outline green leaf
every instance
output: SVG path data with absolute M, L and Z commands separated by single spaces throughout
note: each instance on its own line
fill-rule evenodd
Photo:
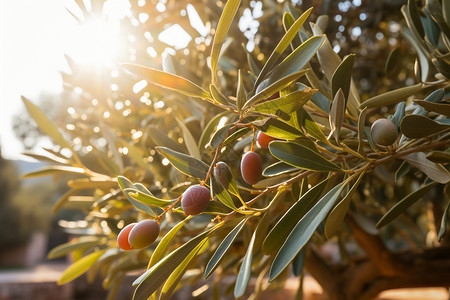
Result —
M 388 74 L 390 74 L 395 68 L 398 64 L 400 60 L 400 47 L 395 47 L 390 53 L 386 61 L 385 66 L 385 72 Z
M 173 272 L 169 277 L 162 288 L 161 294 L 159 299 L 164 300 L 169 299 L 186 270 L 189 264 L 192 260 L 199 252 L 204 245 L 208 242 L 208 238 L 206 238 L 198 244 L 186 257 L 176 268 Z
M 365 134 L 364 132 L 366 116 L 367 112 L 367 108 L 365 108 L 361 110 L 361 111 L 358 118 L 358 153 L 362 154 L 363 152 L 364 154 L 364 138 Z
M 402 7 L 402 13 L 403 13 L 408 26 L 410 27 L 412 31 L 416 33 L 421 38 L 425 37 L 424 36 L 424 30 L 421 23 L 420 18 L 419 11 L 415 0 L 408 0 L 408 2 L 406 6 Z
M 318 153 L 302 145 L 290 142 L 274 141 L 269 144 L 269 149 L 272 155 L 277 158 L 289 164 L 299 168 L 304 169 L 315 171 L 342 171 L 342 169 L 338 166 L 329 161 Z
M 346 214 L 348 210 L 352 199 L 355 192 L 356 192 L 361 180 L 364 176 L 364 173 L 362 173 L 354 184 L 350 190 L 346 195 L 333 209 L 330 213 L 325 223 L 325 235 L 330 238 L 337 234 L 342 227 L 343 222 Z
M 245 128 L 241 128 L 228 135 L 228 136 L 223 142 L 222 146 L 224 146 L 230 143 L 235 141 L 241 137 L 245 135 L 250 131 L 253 129 L 249 127 L 243 127 Z
M 293 268 L 293 272 L 295 276 L 299 276 L 302 274 L 304 265 L 305 255 L 305 251 L 303 250 L 301 250 L 296 256 L 293 261 L 292 264 Z
M 222 94 L 214 84 L 210 84 L 210 91 L 212 96 L 215 101 L 224 105 L 229 105 L 228 99 Z
M 394 115 L 390 119 L 394 124 L 397 128 L 399 128 L 401 121 L 404 118 L 405 114 L 405 102 L 399 102 L 401 103 L 397 104 Z
M 313 9 L 311 8 L 306 11 L 292 24 L 273 51 L 261 71 L 255 83 L 255 86 L 258 86 L 275 64 L 285 50 L 297 34 L 299 30 L 306 20 Z
M 275 93 L 283 89 L 289 85 L 294 81 L 306 74 L 307 70 L 303 70 L 296 73 L 290 74 L 277 80 L 272 83 L 268 83 L 268 86 L 252 97 L 245 103 L 242 109 L 250 109 L 255 105 L 265 100 L 271 96 Z
M 345 99 L 343 91 L 340 88 L 335 95 L 334 99 L 331 105 L 329 117 L 330 130 L 330 136 L 333 135 L 337 143 L 339 144 L 339 136 L 342 125 L 345 115 Z
M 183 135 L 184 141 L 190 155 L 195 158 L 201 160 L 201 156 L 199 151 L 198 146 L 194 138 L 189 130 L 183 122 L 177 118 L 176 119 L 176 120 L 183 133 Z
M 222 241 L 219 245 L 211 258 L 208 263 L 205 270 L 204 277 L 205 279 L 209 277 L 220 264 L 224 256 L 237 236 L 242 230 L 248 218 L 244 218 L 238 225 L 234 227 Z
M 296 128 L 291 126 L 286 123 L 274 118 L 268 118 L 261 120 L 252 122 L 253 125 L 260 130 L 270 136 L 280 139 L 290 140 L 294 140 L 298 138 L 304 137 L 304 135 L 301 131 Z
M 423 89 L 423 85 L 420 83 L 415 85 L 401 88 L 384 93 L 373 97 L 363 102 L 360 106 L 361 109 L 365 107 L 370 108 L 375 108 L 385 106 L 392 105 L 404 100 L 407 97 L 417 93 Z
M 158 146 L 163 146 L 174 150 L 178 152 L 184 152 L 185 150 L 180 144 L 176 142 L 167 135 L 167 133 L 163 132 L 160 130 L 155 126 L 151 126 L 149 129 L 150 133 L 149 136 L 154 143 Z
M 200 98 L 205 99 L 210 97 L 209 93 L 199 86 L 192 82 L 180 76 L 169 73 L 159 70 L 139 65 L 133 64 L 123 64 L 124 68 L 131 72 L 148 81 L 152 83 L 167 89 L 176 91 L 180 93 L 188 96 Z
M 228 207 L 234 210 L 237 210 L 236 205 L 235 207 L 234 202 L 229 193 L 224 188 L 215 175 L 216 174 L 212 174 L 211 179 L 211 192 L 213 197 L 217 197 L 218 200 Z
M 229 132 L 229 130 L 235 125 L 231 124 L 226 124 L 215 132 L 213 135 L 209 144 L 211 147 L 211 148 L 215 149 L 221 145 L 228 136 Z
M 313 206 L 315 202 L 320 196 L 324 190 L 330 178 L 329 177 L 309 190 L 309 191 L 302 195 L 300 199 L 292 205 L 289 209 L 279 220 L 269 233 L 263 242 L 262 251 L 267 255 L 275 254 L 281 247 L 292 230 L 309 209 Z
M 325 36 L 323 35 L 321 36 L 313 36 L 303 43 L 298 47 L 290 54 L 278 65 L 272 70 L 271 74 L 268 79 L 269 84 L 276 82 L 283 78 L 299 72 L 310 60 L 316 53 L 325 41 Z
M 419 44 L 416 40 L 412 32 L 407 28 L 403 28 L 403 36 L 405 36 L 408 41 L 412 44 L 416 51 L 418 55 L 418 59 L 420 68 L 420 78 L 421 82 L 425 82 L 427 79 L 430 67 L 429 62 L 427 56 L 424 51 L 423 48 L 422 44 Z
M 395 204 L 379 221 L 376 225 L 377 228 L 381 228 L 390 223 L 402 213 L 406 211 L 406 209 L 416 202 L 432 189 L 436 184 L 435 182 L 429 184 L 424 186 L 412 193 L 408 195 Z
M 325 141 L 326 139 L 325 135 L 317 124 L 311 117 L 308 112 L 304 109 L 303 109 L 297 113 L 300 115 L 300 121 L 301 127 L 303 127 L 306 132 L 306 133 L 320 141 Z
M 22 96 L 22 100 L 25 105 L 27 110 L 30 115 L 35 121 L 40 129 L 48 136 L 54 140 L 57 144 L 64 148 L 67 148 L 71 150 L 74 157 L 76 154 L 71 147 L 62 134 L 53 122 L 49 119 L 47 117 L 42 111 L 29 100 Z
M 64 256 L 75 250 L 85 250 L 91 247 L 98 246 L 100 243 L 100 238 L 96 236 L 85 236 L 78 238 L 71 241 L 57 246 L 50 251 L 47 256 L 48 259 L 53 259 Z
M 163 258 L 167 251 L 172 241 L 176 234 L 184 225 L 190 218 L 186 218 L 177 224 L 168 232 L 167 232 L 158 244 L 153 253 L 150 260 L 148 265 L 148 269 L 155 265 L 158 262 Z
M 106 249 L 100 250 L 92 253 L 78 260 L 66 269 L 61 276 L 58 281 L 58 286 L 69 282 L 80 276 L 84 273 L 89 270 L 92 265 L 105 253 Z
M 296 167 L 292 166 L 281 161 L 279 161 L 265 168 L 263 172 L 263 175 L 267 177 L 268 176 L 275 176 L 290 172 L 297 171 L 301 170 L 300 169 Z
M 51 163 L 57 163 L 61 164 L 70 165 L 71 163 L 70 161 L 64 158 L 58 157 L 60 156 L 53 155 L 49 153 L 44 155 L 34 153 L 24 152 L 22 154 L 33 158 L 37 160 L 50 162 Z
M 350 85 L 352 78 L 352 73 L 355 55 L 351 54 L 345 57 L 337 68 L 333 74 L 332 79 L 332 95 L 335 97 L 339 89 L 341 89 L 343 93 L 344 99 L 344 110 L 349 97 Z
M 440 228 L 438 234 L 438 240 L 440 243 L 445 234 L 447 230 L 448 219 L 448 215 L 450 207 L 450 200 L 449 200 L 444 210 L 441 221 Z
M 232 210 L 220 202 L 218 201 L 210 201 L 208 205 L 204 211 L 202 213 L 217 215 L 221 215 L 223 216 L 228 214 L 233 211 Z
M 127 194 L 133 199 L 141 203 L 145 204 L 149 206 L 161 207 L 161 208 L 169 206 L 174 203 L 177 199 L 171 200 L 166 200 L 155 197 L 152 195 L 147 194 L 132 188 L 125 188 L 123 193 Z
M 239 68 L 238 75 L 238 83 L 236 95 L 237 101 L 237 108 L 240 112 L 243 106 L 247 101 L 247 97 L 243 81 L 241 70 Z
M 448 183 L 450 180 L 450 175 L 449 171 L 445 169 L 442 165 L 435 163 L 427 159 L 425 153 L 421 152 L 415 152 L 417 153 L 412 153 L 402 157 L 402 159 L 406 160 L 409 164 L 414 166 L 420 170 L 424 173 L 431 179 L 436 182 L 444 184 Z
M 316 91 L 311 97 L 311 102 L 313 103 L 322 110 L 327 113 L 329 112 L 330 100 L 323 95 L 320 91 Z M 297 82 L 296 84 L 298 88 L 298 90 L 303 90 L 309 87 L 301 83 Z
M 184 260 L 211 232 L 214 227 L 198 235 L 160 260 L 148 270 L 145 272 L 133 282 L 133 286 L 137 286 L 132 299 L 141 300 L 146 300 L 165 282 L 170 275 Z
M 215 77 L 216 69 L 219 58 L 220 53 L 226 36 L 240 4 L 240 0 L 228 0 L 225 5 L 217 27 L 212 46 L 211 55 L 211 65 L 212 83 L 214 84 L 216 81 Z
M 252 254 L 256 236 L 256 230 L 252 236 L 245 255 L 239 270 L 234 290 L 234 298 L 238 298 L 243 296 L 247 287 L 250 278 L 251 272 L 251 268 L 253 256 Z
M 294 112 L 303 107 L 303 106 L 311 97 L 317 90 L 308 88 L 300 91 L 296 91 L 285 96 L 261 103 L 250 110 L 262 113 L 270 114 L 278 116 L 283 119 L 289 118 L 289 114 Z
M 209 167 L 206 163 L 193 157 L 170 149 L 165 147 L 158 146 L 154 148 L 162 155 L 167 158 L 172 165 L 181 172 L 187 175 L 200 179 L 204 179 L 208 173 Z
M 214 133 L 217 126 L 222 118 L 226 116 L 228 113 L 227 111 L 222 113 L 221 113 L 214 116 L 208 123 L 203 130 L 198 144 L 200 152 L 201 151 L 203 151 L 210 140 L 211 139 L 211 135 Z M 175 150 L 174 148 L 168 147 L 170 148 Z M 181 151 L 176 150 L 180 153 Z
M 411 167 L 406 161 L 403 161 L 402 163 L 396 171 L 395 174 L 395 180 L 396 182 L 401 178 L 404 176 L 410 171 Z
M 39 169 L 22 175 L 22 178 L 29 178 L 43 176 L 54 175 L 63 173 L 84 174 L 85 174 L 85 170 L 84 168 L 65 166 L 61 166 L 57 165 L 55 166 L 50 166 Z
M 415 103 L 421 106 L 427 110 L 428 111 L 434 112 L 450 117 L 450 104 L 444 103 L 435 103 L 422 100 L 414 100 Z
M 438 151 L 432 151 L 428 153 L 427 152 L 426 158 L 435 163 L 437 163 L 446 164 L 450 162 L 450 152 Z
M 122 176 L 118 176 L 117 178 L 119 186 L 122 191 L 131 204 L 139 210 L 144 212 L 148 214 L 153 217 L 155 217 L 159 214 L 156 212 L 150 207 L 148 205 L 136 200 L 129 195 L 128 191 L 125 191 L 128 189 L 129 191 L 133 191 L 137 188 L 136 187 L 133 183 L 126 178 Z
M 419 115 L 406 115 L 402 120 L 400 124 L 400 130 L 406 137 L 411 138 L 416 138 L 414 139 L 426 137 L 439 132 L 446 129 L 450 128 L 450 125 L 446 125 L 438 123 L 427 117 Z
M 308 211 L 292 230 L 285 242 L 275 257 L 269 273 L 269 282 L 271 282 L 281 274 L 281 273 L 303 248 L 312 236 L 319 225 L 320 225 L 339 197 L 343 189 L 348 182 L 346 181 L 337 185 L 326 194 Z

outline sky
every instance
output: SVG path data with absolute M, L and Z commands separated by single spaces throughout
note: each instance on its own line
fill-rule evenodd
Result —
M 20 113 L 26 113 L 20 96 L 23 95 L 32 101 L 37 100 L 39 95 L 44 92 L 58 92 L 62 90 L 62 83 L 60 72 L 66 68 L 64 53 L 67 47 L 69 39 L 66 33 L 76 29 L 76 21 L 64 10 L 67 2 L 58 0 L 17 0 L 13 1 L 0 1 L 0 139 L 2 150 L 2 156 L 9 159 L 19 159 L 24 157 L 20 154 L 23 150 L 22 144 L 15 137 L 12 131 L 11 122 L 14 115 Z

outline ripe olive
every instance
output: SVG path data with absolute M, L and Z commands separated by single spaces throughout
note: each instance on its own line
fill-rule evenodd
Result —
M 242 158 L 240 168 L 241 166 L 241 173 L 243 178 L 248 184 L 253 185 L 257 183 L 261 178 L 262 174 L 262 162 L 261 158 L 258 153 L 251 151 L 247 152 L 247 154 L 246 152 Z
M 129 234 L 131 230 L 137 223 L 131 223 L 124 227 L 119 233 L 117 237 L 117 242 L 119 247 L 124 250 L 131 250 L 133 249 L 128 240 Z
M 159 224 L 154 220 L 147 219 L 140 222 L 135 225 L 131 230 L 128 237 L 129 244 L 135 249 L 141 249 L 147 247 L 153 243 L 158 237 L 160 231 Z
M 384 119 L 379 119 L 374 122 L 371 127 L 371 134 L 372 138 L 375 143 L 380 145 L 387 146 L 392 145 L 396 140 L 398 136 L 398 130 L 394 123 L 388 119 L 382 118 Z
M 276 140 L 280 140 L 276 138 L 266 134 L 265 133 L 260 131 L 257 136 L 257 141 L 258 145 L 262 148 L 267 149 L 270 142 Z
M 214 171 L 214 173 L 217 178 L 221 183 L 225 189 L 227 189 L 229 184 L 228 171 L 228 167 L 226 163 L 222 162 L 218 162 L 215 166 Z
M 208 205 L 211 198 L 209 189 L 203 186 L 199 185 L 193 185 L 188 188 L 184 193 L 181 200 L 181 205 L 183 210 L 185 214 L 190 215 L 196 215 L 204 211 Z

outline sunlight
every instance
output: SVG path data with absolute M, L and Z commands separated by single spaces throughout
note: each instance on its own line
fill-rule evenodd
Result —
M 130 13 L 129 1 L 115 0 L 109 0 L 104 4 L 102 17 L 94 18 L 85 21 L 74 30 L 71 35 L 71 43 L 67 52 L 76 62 L 85 65 L 104 66 L 108 66 L 118 59 L 124 49 L 120 46 L 126 43 L 121 42 L 124 37 L 120 30 L 120 20 Z
M 99 19 L 95 19 L 82 24 L 79 29 L 79 33 L 73 37 L 74 41 L 73 47 L 69 55 L 76 61 L 81 64 L 95 65 L 102 66 L 107 65 L 119 56 L 118 28 L 114 28 L 104 21 Z

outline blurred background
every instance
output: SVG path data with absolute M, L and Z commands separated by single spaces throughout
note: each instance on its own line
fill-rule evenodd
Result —
M 80 102 L 81 94 L 76 88 L 67 89 L 66 83 L 73 82 L 73 65 L 82 66 L 84 71 L 78 79 L 89 80 L 95 73 L 107 90 L 101 91 L 113 94 L 118 90 L 114 80 L 119 76 L 114 72 L 118 62 L 134 62 L 160 68 L 164 56 L 171 55 L 191 68 L 191 76 L 201 77 L 203 73 L 194 69 L 207 68 L 188 58 L 207 57 L 212 33 L 225 1 L 119 0 L 98 1 L 46 0 L 0 1 L 0 237 L 0 299 L 90 299 L 102 298 L 101 286 L 96 294 L 89 296 L 86 287 L 78 280 L 78 287 L 69 286 L 57 287 L 55 281 L 67 265 L 66 259 L 51 262 L 46 259 L 47 252 L 57 245 L 67 241 L 71 236 L 59 226 L 82 219 L 77 210 L 62 210 L 52 215 L 52 206 L 69 188 L 58 183 L 63 181 L 49 176 L 22 180 L 20 175 L 44 167 L 46 163 L 38 161 L 22 153 L 39 153 L 52 151 L 52 144 L 29 117 L 21 100 L 22 95 L 41 108 L 56 124 L 65 119 L 66 131 L 73 130 L 69 121 L 86 117 L 78 113 L 79 107 L 92 104 Z M 282 33 L 274 31 L 273 24 L 278 24 L 280 12 L 286 1 L 303 10 L 315 7 L 309 19 L 314 20 L 321 14 L 329 15 L 329 24 L 326 32 L 335 51 L 342 57 L 350 53 L 356 53 L 354 78 L 363 99 L 373 96 L 373 91 L 381 92 L 414 83 L 414 54 L 400 33 L 402 18 L 400 7 L 407 2 L 403 0 L 366 1 L 356 0 L 331 0 L 242 1 L 242 10 L 236 21 L 241 39 L 247 50 L 262 59 L 273 49 Z M 385 62 L 392 50 L 401 59 L 395 60 L 404 67 L 390 66 L 386 73 Z M 78 3 L 82 4 L 97 17 L 86 20 L 82 20 Z M 82 141 L 73 140 L 80 151 L 91 151 Z M 116 104 L 114 108 L 126 117 L 126 107 Z M 34 294 L 32 285 L 41 282 L 40 293 Z M 204 9 L 195 10 L 203 4 Z M 144 103 L 149 100 L 136 99 Z M 169 15 L 175 11 L 178 15 Z

